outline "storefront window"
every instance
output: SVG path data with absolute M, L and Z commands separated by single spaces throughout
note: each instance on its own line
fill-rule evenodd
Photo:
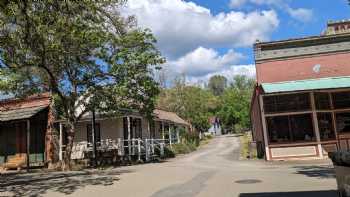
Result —
M 273 113 L 292 112 L 307 111 L 311 110 L 310 97 L 309 93 L 302 93 L 298 94 L 288 94 L 284 95 L 268 96 L 264 96 L 264 105 L 265 113 L 269 114 Z
M 267 117 L 267 124 L 269 136 L 270 143 L 294 142 L 315 141 L 314 130 L 313 125 L 312 118 L 311 114 L 302 114 L 300 115 L 293 115 L 283 116 Z
M 350 112 L 340 112 L 342 113 L 337 113 L 336 116 L 336 122 L 337 132 L 341 133 L 344 132 L 350 132 Z
M 327 110 L 331 109 L 330 101 L 329 96 L 330 95 L 326 92 L 318 92 L 314 93 L 314 94 L 316 109 L 319 110 Z
M 333 125 L 332 114 L 330 113 L 318 113 L 317 116 L 318 120 L 318 124 L 320 133 L 320 137 L 322 141 L 331 140 L 335 139 L 335 134 Z
M 334 92 L 333 94 L 332 92 L 333 104 L 335 109 L 339 109 L 350 108 L 350 92 Z

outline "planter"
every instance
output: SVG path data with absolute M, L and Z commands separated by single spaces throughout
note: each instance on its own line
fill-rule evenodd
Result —
M 350 152 L 344 151 L 339 151 L 337 152 L 329 153 L 329 157 L 332 161 L 335 169 L 336 178 L 339 194 L 340 197 L 350 197 Z

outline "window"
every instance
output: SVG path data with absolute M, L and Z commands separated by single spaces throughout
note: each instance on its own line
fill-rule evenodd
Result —
M 333 94 L 332 92 L 333 104 L 335 109 L 339 109 L 350 108 L 350 92 L 334 92 Z
M 100 124 L 98 123 L 96 123 L 95 126 L 96 142 L 100 142 L 101 141 L 100 134 Z M 88 142 L 91 143 L 92 143 L 93 139 L 92 141 L 92 124 L 88 124 L 87 127 L 87 134 Z
M 131 135 L 135 137 L 133 138 L 142 138 L 142 123 L 140 118 L 132 118 L 131 121 L 131 125 L 132 132 L 133 134 Z
M 341 113 L 337 113 L 336 116 L 336 122 L 337 132 L 350 132 L 350 112 L 343 112 Z
M 311 110 L 310 97 L 309 93 L 304 93 L 300 94 L 291 94 L 272 96 L 264 96 L 264 108 L 266 113 L 274 113 L 291 112 L 306 111 Z
M 322 141 L 328 140 L 332 140 L 335 139 L 335 134 L 333 124 L 332 114 L 330 113 L 318 113 L 317 116 L 318 120 L 318 124 L 320 133 L 320 137 Z
M 331 108 L 329 94 L 326 92 L 318 92 L 314 93 L 314 94 L 316 109 L 319 110 L 330 110 Z
M 267 124 L 269 136 L 270 143 L 290 142 L 309 141 L 315 141 L 314 132 L 312 118 L 311 114 L 302 114 L 300 115 L 279 116 L 271 117 L 267 117 Z

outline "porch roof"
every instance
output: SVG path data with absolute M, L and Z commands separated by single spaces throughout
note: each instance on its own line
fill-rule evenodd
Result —
M 295 81 L 289 81 L 273 83 L 262 83 L 261 85 L 265 93 L 271 93 L 286 92 L 299 91 L 312 90 L 331 89 L 342 88 L 346 88 L 350 87 L 350 76 L 345 76 L 343 77 L 322 78 L 316 79 L 301 80 Z
M 9 121 L 16 120 L 27 119 L 32 117 L 41 111 L 48 107 L 49 106 L 38 106 L 36 107 L 26 108 L 16 109 L 5 111 L 0 111 L 0 121 Z
M 16 120 L 27 119 L 32 117 L 43 110 L 49 107 L 51 99 L 51 95 L 48 93 L 43 93 L 45 94 L 33 95 L 32 96 L 22 99 L 18 99 L 14 98 L 0 101 L 0 122 Z
M 167 121 L 172 122 L 179 124 L 180 124 L 184 125 L 189 126 L 190 124 L 178 116 L 176 113 L 164 111 L 162 110 L 156 109 L 155 108 L 154 113 L 159 120 Z

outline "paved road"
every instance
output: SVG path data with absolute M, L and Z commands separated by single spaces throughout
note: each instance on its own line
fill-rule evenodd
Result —
M 332 168 L 328 162 L 275 162 L 251 161 L 238 161 L 239 149 L 239 138 L 232 136 L 221 136 L 213 139 L 209 144 L 197 151 L 185 156 L 181 156 L 163 163 L 149 164 L 116 168 L 102 171 L 65 174 L 43 174 L 39 176 L 29 175 L 34 181 L 18 183 L 18 179 L 8 177 L 7 184 L 3 185 L 3 191 L 24 195 L 38 194 L 45 196 L 59 196 L 63 194 L 71 196 L 98 196 L 102 197 L 109 196 L 138 197 L 188 197 L 192 196 L 201 197 L 322 197 L 336 196 L 336 184 Z M 29 179 L 23 176 L 24 181 Z

